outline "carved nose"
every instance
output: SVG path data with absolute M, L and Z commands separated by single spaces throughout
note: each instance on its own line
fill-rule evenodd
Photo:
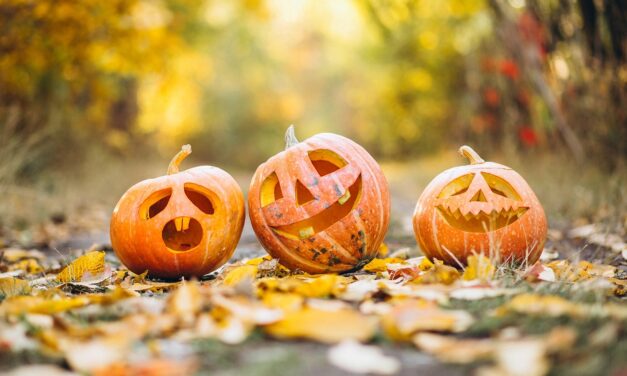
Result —
M 470 200 L 470 202 L 487 202 L 487 200 L 482 190 L 479 190 Z

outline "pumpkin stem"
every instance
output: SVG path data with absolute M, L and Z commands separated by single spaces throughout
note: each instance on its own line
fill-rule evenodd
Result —
M 459 148 L 459 152 L 462 156 L 467 158 L 472 166 L 473 163 L 474 164 L 480 164 L 485 162 L 470 146 L 464 145 Z
M 170 175 L 175 174 L 179 172 L 179 165 L 186 157 L 192 153 L 191 145 L 187 144 L 182 146 L 181 150 L 173 157 L 169 165 L 167 170 L 167 174 Z
M 296 138 L 294 129 L 294 125 L 290 125 L 287 130 L 285 136 L 285 144 L 286 142 L 285 150 L 286 150 L 295 145 L 299 143 L 298 139 Z

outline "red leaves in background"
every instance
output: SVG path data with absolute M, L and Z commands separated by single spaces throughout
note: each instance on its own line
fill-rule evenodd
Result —
M 518 135 L 521 142 L 524 146 L 528 147 L 532 147 L 537 145 L 538 143 L 538 138 L 537 134 L 534 129 L 527 125 L 523 125 L 525 126 L 521 126 Z

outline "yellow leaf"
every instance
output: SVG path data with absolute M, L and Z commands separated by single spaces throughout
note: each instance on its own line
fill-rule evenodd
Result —
M 251 282 L 255 280 L 257 273 L 258 269 L 258 265 L 243 265 L 234 268 L 230 270 L 224 279 L 224 284 L 228 286 L 234 286 L 247 279 L 251 281 Z
M 512 311 L 521 313 L 553 316 L 572 315 L 576 316 L 581 315 L 584 311 L 582 307 L 563 298 L 558 296 L 529 294 L 522 294 L 515 297 L 503 306 L 497 309 L 497 314 L 502 314 L 508 311 Z
M 383 327 L 386 332 L 392 339 L 399 340 L 411 340 L 411 335 L 419 331 L 457 332 L 465 330 L 474 321 L 471 315 L 465 311 L 459 310 L 448 310 L 440 309 L 435 303 L 421 300 L 411 300 L 395 307 L 387 314 L 383 318 Z
M 304 299 L 301 295 L 293 293 L 285 293 L 270 292 L 263 294 L 262 299 L 263 304 L 271 308 L 276 308 L 281 309 L 284 313 L 293 312 L 299 310 L 303 306 Z
M 0 278 L 0 295 L 7 297 L 11 297 L 11 296 L 28 294 L 31 290 L 30 285 L 27 281 L 21 279 L 10 277 L 5 278 Z
M 23 270 L 30 274 L 35 274 L 43 272 L 43 269 L 40 265 L 36 259 L 28 258 L 30 259 L 25 259 L 18 262 L 12 265 L 10 265 L 9 270 Z
M 376 258 L 364 266 L 363 270 L 370 272 L 383 272 L 387 271 L 387 264 L 399 264 L 404 263 L 405 260 L 398 258 L 386 258 L 382 259 Z
M 462 276 L 464 280 L 473 280 L 477 279 L 486 281 L 492 279 L 495 271 L 495 268 L 490 259 L 481 254 L 477 255 L 468 256 L 467 261 L 468 265 L 465 270 Z
M 268 255 L 267 256 L 259 257 L 252 259 L 251 259 L 246 262 L 246 265 L 258 265 L 262 263 L 263 262 L 272 260 L 272 257 Z
M 274 337 L 283 338 L 302 338 L 327 343 L 336 343 L 345 340 L 367 341 L 374 335 L 376 328 L 376 320 L 370 318 L 350 309 L 342 309 L 335 311 L 331 311 L 309 308 L 287 314 L 283 320 L 265 327 L 266 332 Z
M 389 250 L 388 246 L 384 243 L 381 243 L 378 250 L 377 257 L 385 257 L 389 254 Z
M 181 317 L 186 320 L 190 319 L 202 309 L 202 297 L 198 285 L 195 281 L 189 282 L 184 281 L 169 297 L 167 309 L 170 313 Z
M 17 315 L 25 313 L 30 313 L 53 314 L 66 311 L 75 308 L 84 306 L 90 304 L 90 299 L 86 296 L 79 296 L 71 298 L 64 298 L 53 299 L 37 296 L 15 296 L 11 298 L 5 299 L 0 306 L 0 314 Z
M 317 276 L 292 276 L 284 278 L 265 278 L 259 281 L 258 288 L 261 294 L 268 291 L 291 292 L 301 295 L 305 297 L 320 298 L 338 294 L 345 290 L 346 286 L 352 279 L 332 274 L 325 274 Z
M 93 251 L 79 257 L 73 261 L 60 272 L 57 276 L 57 280 L 61 282 L 79 282 L 89 280 L 101 276 L 105 271 L 105 251 Z

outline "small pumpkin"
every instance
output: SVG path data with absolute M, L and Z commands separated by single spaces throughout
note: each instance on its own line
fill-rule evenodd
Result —
M 428 185 L 419 198 L 413 217 L 413 222 L 416 238 L 424 253 L 430 258 L 438 258 L 452 265 L 465 264 L 467 257 L 475 253 L 484 254 L 499 262 L 534 263 L 539 257 L 543 249 L 547 232 L 547 223 L 544 211 L 537 197 L 527 183 L 517 172 L 506 166 L 491 162 L 485 162 L 471 147 L 463 146 L 458 151 L 469 160 L 470 165 L 452 168 L 441 173 Z
M 390 202 L 387 182 L 378 164 L 361 146 L 344 137 L 330 133 L 318 134 L 302 142 L 295 139 L 293 127 L 289 127 L 286 136 L 286 149 L 259 166 L 252 179 L 248 199 L 249 213 L 253 229 L 264 248 L 282 264 L 293 270 L 300 270 L 310 273 L 341 272 L 356 269 L 375 257 L 386 233 L 389 222 Z
M 179 165 L 191 152 L 191 147 L 186 144 L 172 160 L 165 176 L 142 181 L 131 187 L 121 198 L 114 209 L 110 225 L 110 233 L 113 249 L 124 265 L 137 274 L 148 270 L 149 275 L 169 279 L 204 275 L 218 268 L 232 256 L 241 234 L 245 215 L 244 200 L 240 187 L 230 175 L 217 167 L 201 166 L 179 172 Z

